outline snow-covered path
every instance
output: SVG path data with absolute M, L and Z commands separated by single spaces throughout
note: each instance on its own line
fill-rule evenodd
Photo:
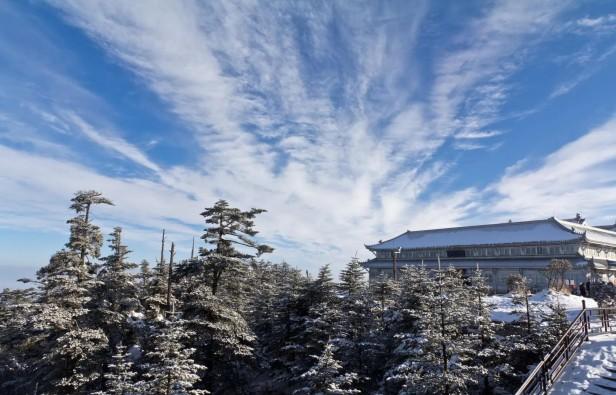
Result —
M 550 392 L 553 395 L 578 394 L 616 394 L 616 391 L 609 390 L 616 387 L 616 334 L 611 334 L 600 334 L 590 336 L 589 340 L 578 350 L 577 354 L 569 364 L 559 379 Z
M 587 308 L 594 308 L 598 307 L 597 302 L 590 298 L 556 292 L 551 290 L 545 290 L 535 294 L 530 297 L 530 302 L 532 309 L 536 314 L 539 310 L 548 311 L 550 305 L 559 305 L 565 309 L 569 320 L 573 320 L 582 309 L 582 301 L 585 301 Z M 493 307 L 491 314 L 493 320 L 505 322 L 511 322 L 519 319 L 525 310 L 524 306 L 517 306 L 513 303 L 511 294 L 504 295 L 493 295 L 486 298 L 486 302 Z

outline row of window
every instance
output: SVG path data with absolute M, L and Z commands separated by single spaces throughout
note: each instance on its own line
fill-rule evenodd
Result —
M 540 246 L 510 247 L 491 247 L 477 248 L 455 249 L 448 250 L 442 249 L 416 250 L 403 250 L 398 254 L 397 258 L 402 260 L 407 259 L 435 259 L 439 257 L 443 258 L 482 257 L 521 256 L 548 256 L 571 255 L 576 253 L 578 246 L 573 244 L 566 244 L 562 245 Z M 392 258 L 391 251 L 377 251 L 377 258 L 388 259 Z

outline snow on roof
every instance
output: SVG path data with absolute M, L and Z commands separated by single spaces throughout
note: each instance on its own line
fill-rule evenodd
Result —
M 599 244 L 604 244 L 616 246 L 616 232 L 606 229 L 578 223 L 555 219 L 559 223 L 566 228 L 570 229 L 576 233 L 585 235 L 587 241 Z
M 611 231 L 614 232 L 616 232 L 616 224 L 612 224 L 608 225 L 597 225 L 594 227 L 598 228 Z
M 408 231 L 392 239 L 372 245 L 365 246 L 371 250 L 382 250 L 395 249 L 399 247 L 406 249 L 478 245 L 536 242 L 568 241 L 582 238 L 587 231 L 611 233 L 610 239 L 616 244 L 616 233 L 579 224 L 560 220 L 553 217 L 543 220 L 516 222 L 438 229 L 414 231 Z

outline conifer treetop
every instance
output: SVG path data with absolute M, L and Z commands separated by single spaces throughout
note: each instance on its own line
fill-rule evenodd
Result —
M 70 208 L 74 210 L 78 213 L 86 212 L 88 208 L 94 205 L 101 204 L 114 205 L 111 200 L 106 198 L 99 192 L 92 190 L 87 190 L 85 191 L 80 191 L 76 192 L 74 196 L 71 200 L 72 204 L 71 204 Z
M 205 256 L 214 253 L 229 257 L 244 258 L 251 257 L 252 255 L 239 252 L 235 246 L 241 246 L 256 250 L 256 256 L 273 252 L 273 248 L 264 244 L 259 244 L 252 238 L 258 234 L 254 227 L 254 223 L 253 219 L 259 214 L 266 212 L 266 210 L 253 208 L 247 211 L 242 211 L 237 208 L 230 207 L 227 201 L 220 200 L 215 203 L 213 207 L 206 208 L 201 214 L 205 219 L 206 224 L 210 224 L 201 238 L 207 243 L 215 246 L 214 250 L 209 250 L 201 249 L 201 255 Z

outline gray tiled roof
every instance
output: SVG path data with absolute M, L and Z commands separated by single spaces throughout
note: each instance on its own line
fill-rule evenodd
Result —
M 552 217 L 544 220 L 505 223 L 426 230 L 408 231 L 392 239 L 379 243 L 365 246 L 372 251 L 402 248 L 409 249 L 460 246 L 485 245 L 536 242 L 549 242 L 568 241 L 585 238 L 589 241 L 601 244 L 616 245 L 616 232 L 572 222 L 560 220 Z

